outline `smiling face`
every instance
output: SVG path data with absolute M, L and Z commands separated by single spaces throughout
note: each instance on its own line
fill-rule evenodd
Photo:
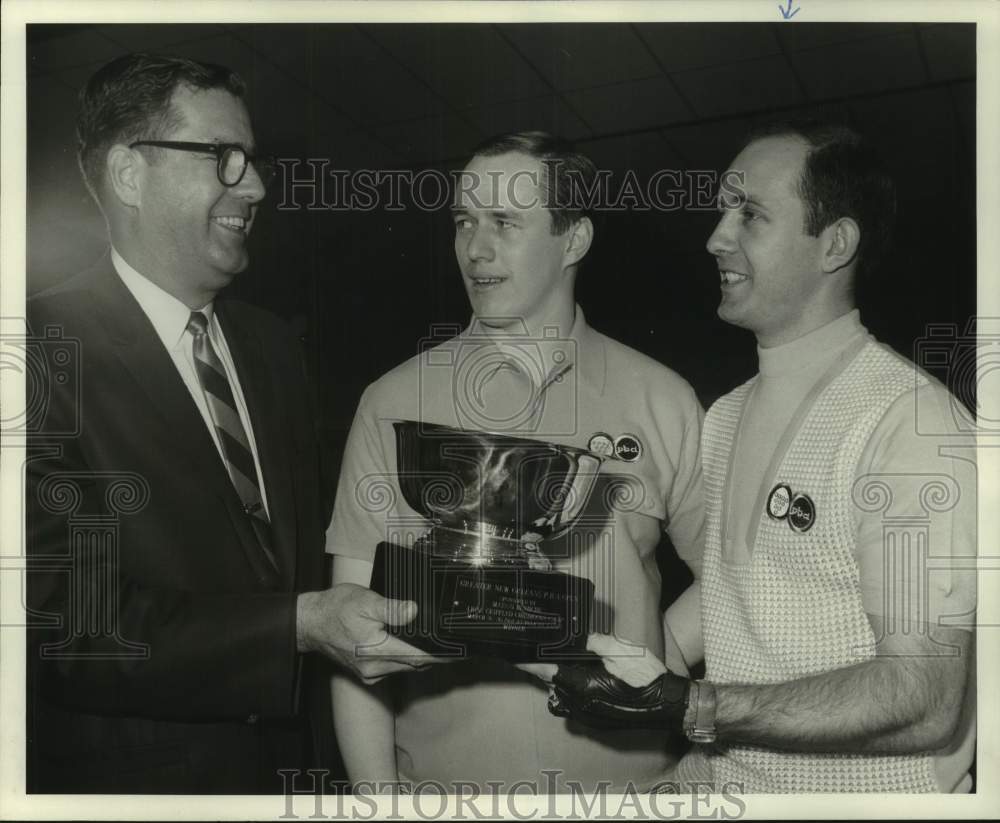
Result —
M 141 163 L 138 200 L 130 226 L 138 252 L 137 269 L 193 308 L 201 308 L 249 264 L 246 244 L 256 207 L 265 194 L 263 183 L 251 165 L 238 185 L 226 188 L 219 180 L 214 155 L 159 148 L 157 158 Z M 181 123 L 161 140 L 241 144 L 252 156 L 255 147 L 248 111 L 240 99 L 221 89 L 195 90 L 182 86 L 175 91 L 170 102 Z
M 801 138 L 769 137 L 752 142 L 734 160 L 728 173 L 744 172 L 744 196 L 739 203 L 720 203 L 721 217 L 706 246 L 717 260 L 721 283 L 721 301 L 717 312 L 724 321 L 754 331 L 761 346 L 767 347 L 789 342 L 828 322 L 832 298 L 823 274 L 824 233 L 817 237 L 806 234 L 806 208 L 799 195 L 798 184 L 809 148 Z
M 574 227 L 559 235 L 552 234 L 551 216 L 543 204 L 545 167 L 540 160 L 518 151 L 491 157 L 476 156 L 466 167 L 453 211 L 455 226 L 455 252 L 473 312 L 483 325 L 495 329 L 520 329 L 522 321 L 530 333 L 537 334 L 548 323 L 568 331 L 575 311 L 574 298 L 575 263 L 584 255 L 573 241 Z

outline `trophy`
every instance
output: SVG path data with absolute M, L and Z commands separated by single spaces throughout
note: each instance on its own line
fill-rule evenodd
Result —
M 426 651 L 441 656 L 493 656 L 520 663 L 570 656 L 585 649 L 595 585 L 589 580 L 554 570 L 541 549 L 542 542 L 565 533 L 582 513 L 595 483 L 603 457 L 586 450 L 541 441 L 459 429 L 407 420 L 394 422 L 399 487 L 408 505 L 433 524 L 410 548 L 386 541 L 377 545 L 371 588 L 387 597 L 416 601 L 419 616 L 407 626 L 389 627 L 389 632 Z

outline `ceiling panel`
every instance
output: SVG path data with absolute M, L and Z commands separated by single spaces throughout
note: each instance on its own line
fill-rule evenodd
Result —
M 960 77 L 971 77 L 975 75 L 976 67 L 976 24 L 931 24 L 920 27 L 920 37 L 928 63 L 930 73 L 932 80 L 945 80 Z
M 380 126 L 372 130 L 375 136 L 399 153 L 409 163 L 437 163 L 446 159 L 463 157 L 486 136 L 457 115 L 442 115 L 405 123 Z
M 661 76 L 626 83 L 566 93 L 567 100 L 597 135 L 665 124 L 692 116 L 691 111 L 674 89 L 667 78 Z
M 663 68 L 669 72 L 700 68 L 781 53 L 771 24 L 635 24 L 635 29 L 655 54 Z
M 957 137 L 949 92 L 944 88 L 935 88 L 854 101 L 850 104 L 858 124 L 880 152 L 891 171 L 895 172 L 897 185 L 924 191 L 937 185 L 938 170 L 949 165 L 954 152 L 958 149 Z M 916 177 L 912 171 L 926 169 L 929 174 Z M 919 140 L 914 140 L 914 128 L 919 123 Z M 914 112 L 920 112 L 915 123 Z
M 359 122 L 382 123 L 414 119 L 440 113 L 447 107 L 442 98 L 395 61 L 355 26 L 315 27 L 313 38 L 313 60 L 311 68 L 314 82 L 329 90 L 329 97 Z
M 94 30 L 118 45 L 121 53 L 147 51 L 158 52 L 174 44 L 212 38 L 225 33 L 224 28 L 216 24 L 106 24 L 94 26 Z
M 718 65 L 707 68 L 675 73 L 674 80 L 700 116 L 714 116 L 756 109 L 763 104 L 767 107 L 782 107 L 802 102 L 803 98 L 799 86 L 787 61 L 783 56 L 778 55 L 730 64 Z
M 51 71 L 67 67 L 96 62 L 107 62 L 122 54 L 122 48 L 104 37 L 92 28 L 62 33 L 58 36 L 38 40 L 29 51 L 29 65 L 38 71 Z
M 249 86 L 253 86 L 258 79 L 258 75 L 264 75 L 273 71 L 273 67 L 259 59 L 257 53 L 232 34 L 227 33 L 207 39 L 178 43 L 170 47 L 170 53 L 200 61 L 207 61 L 221 64 L 236 71 Z
M 577 139 L 591 135 L 590 130 L 560 96 L 547 96 L 538 98 L 495 104 L 466 112 L 466 117 L 471 118 L 484 134 L 491 135 L 512 131 L 541 130 L 571 139 Z
M 491 25 L 446 24 L 427 26 L 393 24 L 379 25 L 371 24 L 362 28 L 412 71 L 433 87 L 456 108 L 477 107 L 489 103 L 545 95 L 550 88 Z
M 727 168 L 730 161 L 734 158 L 753 122 L 750 117 L 714 123 L 675 127 L 663 130 L 664 137 L 683 156 L 687 169 L 713 172 L 720 172 Z
M 555 26 L 521 24 L 498 27 L 557 90 L 578 89 L 652 76 L 660 73 L 659 67 L 628 24 L 579 24 Z
M 638 134 L 584 141 L 580 145 L 581 150 L 592 159 L 599 169 L 612 172 L 615 181 L 621 181 L 625 172 L 630 169 L 634 171 L 638 182 L 646 190 L 653 175 L 662 169 L 669 170 L 681 169 L 682 164 L 680 158 L 657 132 L 646 132 Z M 664 181 L 660 195 L 661 199 L 665 199 L 669 181 Z
M 912 26 L 907 23 L 807 23 L 800 21 L 792 25 L 776 24 L 775 30 L 785 46 L 792 50 L 801 50 L 877 37 L 882 37 L 903 32 Z
M 918 85 L 926 80 L 913 31 L 908 31 L 894 36 L 868 39 L 792 53 L 789 56 L 811 98 L 837 97 L 904 86 Z
M 367 133 L 336 131 L 315 134 L 310 140 L 310 156 L 318 160 L 330 160 L 328 169 L 333 170 L 379 169 L 398 168 L 403 165 L 403 156 L 384 142 Z
M 953 98 L 958 121 L 958 127 L 961 138 L 967 142 L 967 148 L 971 150 L 975 146 L 976 134 L 976 88 L 974 83 L 959 85 L 949 90 Z
M 227 31 L 267 60 L 283 73 L 299 81 L 305 86 L 321 88 L 319 84 L 320 78 L 316 77 L 314 69 L 314 54 L 316 50 L 315 35 L 315 26 L 289 24 L 278 27 L 263 25 L 232 25 L 227 27 Z

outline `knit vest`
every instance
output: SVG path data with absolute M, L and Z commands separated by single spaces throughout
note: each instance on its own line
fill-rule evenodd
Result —
M 702 602 L 707 679 L 717 683 L 778 684 L 862 662 L 875 656 L 875 638 L 863 607 L 855 549 L 852 490 L 860 457 L 876 426 L 896 399 L 915 388 L 915 370 L 870 338 L 846 352 L 821 379 L 804 403 L 798 418 L 801 422 L 778 461 L 774 477 L 761 477 L 768 491 L 780 482 L 813 500 L 815 514 L 807 531 L 793 531 L 787 519 L 774 519 L 761 508 L 758 529 L 747 566 L 721 563 L 723 502 L 741 416 L 756 377 L 717 401 L 706 415 L 702 441 L 707 520 Z M 938 792 L 930 755 L 885 755 L 790 752 L 761 747 L 719 744 L 702 748 L 718 785 L 736 782 L 747 792 Z

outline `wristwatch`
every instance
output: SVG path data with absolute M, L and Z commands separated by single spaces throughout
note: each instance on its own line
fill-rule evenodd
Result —
M 691 681 L 683 724 L 683 729 L 686 736 L 693 743 L 713 743 L 716 739 L 716 729 L 715 725 L 716 711 L 716 691 L 714 686 L 709 680 Z

